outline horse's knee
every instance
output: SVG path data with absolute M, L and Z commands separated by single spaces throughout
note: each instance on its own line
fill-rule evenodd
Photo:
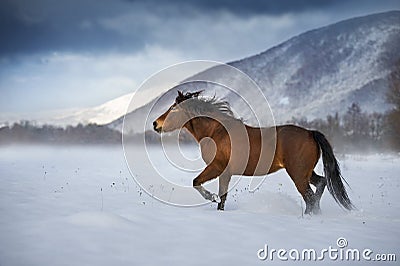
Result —
M 202 184 L 200 180 L 196 178 L 193 180 L 193 187 L 201 186 Z

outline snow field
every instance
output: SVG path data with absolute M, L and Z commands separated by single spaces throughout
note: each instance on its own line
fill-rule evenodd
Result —
M 338 155 L 343 174 L 352 188 L 348 193 L 359 210 L 348 213 L 340 209 L 328 192 L 324 193 L 321 203 L 322 214 L 317 216 L 302 216 L 305 206 L 287 174 L 283 171 L 268 176 L 262 186 L 254 194 L 247 191 L 248 179 L 243 179 L 229 194 L 225 212 L 217 212 L 215 203 L 193 208 L 172 207 L 159 202 L 143 192 L 130 176 L 121 147 L 75 147 L 11 146 L 0 148 L 0 174 L 1 178 L 0 195 L 0 265 L 204 265 L 210 263 L 217 265 L 260 265 L 272 262 L 259 260 L 256 252 L 267 244 L 271 249 L 322 249 L 331 246 L 336 247 L 336 240 L 340 237 L 346 238 L 349 248 L 371 249 L 376 253 L 399 253 L 400 235 L 399 225 L 400 217 L 400 157 L 396 155 Z M 332 261 L 326 258 L 323 264 L 354 263 L 353 261 Z M 305 263 L 291 260 L 283 262 L 275 258 L 273 263 Z M 322 166 L 319 162 L 316 171 L 322 174 Z M 394 266 L 397 262 L 381 262 Z M 138 153 L 138 159 L 145 155 Z

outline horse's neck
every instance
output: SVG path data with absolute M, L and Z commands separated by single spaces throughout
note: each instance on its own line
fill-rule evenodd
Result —
M 198 117 L 191 119 L 185 126 L 198 142 L 202 139 L 206 137 L 210 137 L 212 138 L 215 131 L 219 126 L 221 126 L 218 122 L 213 119 L 205 117 Z

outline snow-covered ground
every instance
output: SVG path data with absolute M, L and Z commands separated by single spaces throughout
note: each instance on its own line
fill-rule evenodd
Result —
M 229 265 L 256 265 L 296 263 L 300 265 L 305 261 L 293 261 L 286 252 L 287 261 L 282 263 L 275 252 L 273 262 L 268 257 L 264 262 L 257 257 L 258 251 L 268 245 L 269 250 L 314 249 L 320 254 L 321 250 L 331 247 L 342 251 L 349 249 L 371 249 L 373 253 L 369 255 L 396 253 L 397 262 L 382 262 L 382 264 L 395 265 L 400 260 L 400 157 L 395 155 L 338 155 L 344 175 L 353 189 L 348 191 L 358 210 L 350 213 L 342 211 L 326 190 L 321 203 L 322 215 L 306 216 L 301 215 L 304 205 L 291 180 L 284 171 L 270 175 L 256 193 L 248 193 L 246 179 L 230 192 L 225 212 L 217 212 L 214 203 L 194 208 L 174 207 L 161 203 L 145 194 L 130 176 L 121 147 L 34 147 L 15 146 L 0 148 L 0 265 Z M 330 259 L 327 252 L 323 263 L 330 264 L 355 263 Z M 335 243 L 339 237 L 346 238 L 348 245 L 341 249 Z M 322 168 L 319 163 L 316 170 L 321 174 Z

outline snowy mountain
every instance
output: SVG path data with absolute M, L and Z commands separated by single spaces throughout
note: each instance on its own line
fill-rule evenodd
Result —
M 372 112 L 383 112 L 390 108 L 385 99 L 387 88 L 388 76 L 392 71 L 394 64 L 400 60 L 400 11 L 392 11 L 348 20 L 304 33 L 264 52 L 229 64 L 239 69 L 255 80 L 268 100 L 273 112 L 276 122 L 283 123 L 291 119 L 304 117 L 309 119 L 324 118 L 328 115 L 336 113 L 343 114 L 353 102 L 359 103 L 363 111 Z M 137 124 L 143 124 L 156 99 L 126 115 L 127 131 L 134 132 L 138 130 Z M 217 81 L 222 83 L 231 77 L 227 77 L 216 69 L 209 69 L 189 79 L 195 80 L 203 76 L 220 75 Z M 232 93 L 216 94 L 229 101 L 235 110 L 243 110 L 237 98 Z M 171 103 L 175 94 L 171 93 L 169 97 L 163 97 L 163 102 L 157 104 L 160 110 L 165 110 Z M 261 97 L 253 97 L 251 101 L 253 108 L 263 107 Z M 114 128 L 121 128 L 123 119 L 122 117 L 111 123 Z M 216 90 L 211 84 L 204 86 L 209 95 L 213 95 Z M 248 113 L 242 111 L 239 115 L 247 122 L 252 123 Z M 192 86 L 186 84 L 181 88 L 187 91 L 198 87 L 198 83 Z M 156 113 L 150 114 L 149 121 L 156 117 Z M 151 129 L 151 123 L 147 123 L 146 128 Z M 244 94 L 246 94 L 245 88 L 240 88 Z
M 107 102 L 103 104 L 92 108 L 88 108 L 71 112 L 68 114 L 63 116 L 59 116 L 56 118 L 59 123 L 70 124 L 74 125 L 80 123 L 86 124 L 87 123 L 95 123 L 101 125 L 108 124 L 112 122 L 117 118 L 123 116 L 128 112 L 138 109 L 147 104 L 155 98 L 159 96 L 160 92 L 146 90 L 127 94 L 114 99 Z M 129 105 L 133 96 L 135 96 L 135 105 L 129 106 Z M 128 106 L 130 109 L 128 111 Z
M 137 109 L 148 103 L 159 95 L 162 92 L 148 91 L 140 91 L 142 92 L 131 93 L 123 95 L 98 106 L 80 109 L 65 109 L 35 113 L 10 114 L 6 113 L 0 114 L 0 127 L 9 124 L 13 124 L 14 122 L 27 121 L 33 121 L 35 124 L 40 125 L 48 124 L 58 126 L 65 126 L 70 125 L 74 126 L 80 123 L 83 124 L 87 124 L 92 123 L 100 125 L 108 124 L 118 118 L 123 116 L 127 113 L 129 104 L 134 94 L 137 100 L 135 105 L 130 107 L 130 111 Z
M 35 124 L 40 125 L 48 124 L 58 126 L 65 126 L 70 125 L 74 126 L 80 123 L 83 124 L 93 123 L 101 125 L 109 123 L 125 114 L 133 93 L 127 94 L 114 99 L 95 107 L 80 109 L 77 108 L 73 109 L 65 109 L 32 113 L 8 114 L 6 113 L 0 114 L 0 127 L 9 124 L 22 121 L 33 121 Z
M 385 100 L 387 85 L 387 76 L 392 71 L 394 64 L 400 60 L 400 12 L 396 11 L 347 20 L 339 23 L 305 33 L 293 38 L 286 42 L 261 54 L 232 63 L 232 65 L 242 70 L 255 80 L 262 88 L 270 103 L 276 119 L 283 122 L 293 117 L 324 118 L 328 115 L 336 112 L 343 113 L 353 102 L 357 102 L 365 112 L 383 112 L 389 107 Z
M 88 108 L 81 110 L 74 111 L 71 113 L 62 116 L 58 116 L 54 122 L 57 124 L 65 124 L 72 125 L 80 123 L 86 124 L 87 123 L 106 124 L 112 121 L 117 117 L 124 115 L 127 111 L 127 107 L 131 99 L 133 94 L 126 94 L 103 104 L 92 108 Z

